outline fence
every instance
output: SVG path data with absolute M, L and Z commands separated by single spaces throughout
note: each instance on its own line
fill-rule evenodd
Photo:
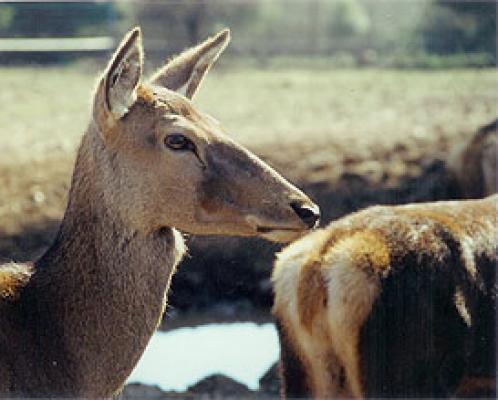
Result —
M 494 65 L 496 58 L 496 10 L 494 1 L 448 2 L 437 0 L 420 0 L 413 2 L 398 0 L 190 0 L 151 0 L 93 1 L 0 2 L 0 63 L 19 58 L 29 61 L 36 57 L 46 61 L 97 55 L 110 50 L 125 31 L 135 25 L 140 25 L 144 32 L 144 44 L 148 59 L 162 58 L 166 55 L 175 53 L 226 26 L 232 28 L 233 40 L 224 60 L 250 58 L 260 63 L 290 57 L 292 62 L 296 59 L 324 58 L 333 59 L 347 66 L 360 64 L 389 65 L 389 59 L 406 66 L 445 66 L 444 57 L 452 59 L 456 66 L 474 65 Z M 427 54 L 427 49 L 432 47 L 438 42 L 438 53 Z M 444 45 L 446 37 L 454 38 L 445 50 Z M 456 3 L 466 3 L 464 7 L 457 7 Z

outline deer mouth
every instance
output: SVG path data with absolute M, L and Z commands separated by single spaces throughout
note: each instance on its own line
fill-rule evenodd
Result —
M 258 236 L 270 241 L 280 243 L 288 243 L 298 239 L 304 235 L 308 232 L 308 230 L 274 227 L 258 227 L 257 230 Z
M 294 241 L 311 230 L 303 226 L 299 226 L 295 224 L 278 224 L 271 221 L 266 221 L 253 215 L 251 215 L 246 217 L 246 221 L 252 228 L 256 235 L 274 242 L 282 242 L 284 243 Z
M 258 226 L 255 230 L 259 233 L 267 234 L 265 233 L 270 233 L 274 231 L 283 231 L 295 232 L 299 232 L 303 231 L 299 229 L 295 229 L 284 227 L 276 227 L 262 226 Z

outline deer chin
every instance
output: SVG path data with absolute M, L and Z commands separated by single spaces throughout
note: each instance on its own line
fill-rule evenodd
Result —
M 256 235 L 273 242 L 287 243 L 295 240 L 305 234 L 309 230 L 302 226 L 279 224 L 272 221 L 265 221 L 255 216 L 251 215 L 246 217 L 246 222 L 256 231 Z
M 274 242 L 283 243 L 288 243 L 298 239 L 308 231 L 298 230 L 281 229 L 261 228 L 265 231 L 259 230 L 257 231 L 259 232 L 258 236 L 270 241 Z

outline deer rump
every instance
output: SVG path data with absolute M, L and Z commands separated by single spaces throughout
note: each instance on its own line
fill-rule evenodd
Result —
M 277 319 L 281 344 L 281 369 L 283 397 L 445 397 L 449 396 L 494 397 L 496 364 L 496 329 L 495 325 L 497 244 L 496 203 L 497 195 L 484 200 L 434 203 L 394 207 L 373 207 L 334 222 L 326 229 L 312 234 L 290 246 L 278 256 L 273 276 L 275 295 L 274 313 Z

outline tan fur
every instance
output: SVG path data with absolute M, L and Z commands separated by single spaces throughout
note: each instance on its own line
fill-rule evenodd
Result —
M 354 397 L 361 397 L 363 392 L 360 365 L 360 359 L 361 355 L 358 350 L 360 329 L 372 307 L 373 301 L 378 294 L 379 282 L 375 275 L 382 275 L 387 271 L 390 265 L 390 252 L 385 240 L 382 236 L 374 231 L 362 230 L 345 236 L 329 249 L 329 257 L 324 259 L 324 272 L 328 285 L 328 291 L 327 296 L 330 302 L 328 309 L 328 315 L 323 316 L 328 322 L 329 335 L 334 343 L 334 349 L 337 354 L 339 362 L 345 370 L 346 380 L 349 390 L 349 394 Z M 355 274 L 350 273 L 352 268 L 359 270 Z M 326 375 L 323 379 L 327 379 Z
M 186 85 L 189 98 L 193 95 L 204 75 L 226 45 L 229 37 L 226 31 L 172 60 L 170 65 L 159 70 L 152 83 L 142 79 L 143 61 L 140 30 L 136 28 L 125 36 L 98 84 L 94 96 L 93 115 L 79 148 L 65 214 L 56 238 L 51 247 L 33 266 L 14 264 L 0 265 L 0 397 L 61 397 L 106 398 L 118 393 L 139 359 L 162 317 L 172 275 L 185 251 L 182 235 L 174 228 L 190 233 L 259 236 L 274 240 L 292 240 L 311 228 L 316 220 L 318 209 L 307 197 L 254 155 L 225 136 L 219 124 L 212 118 L 195 109 L 189 99 L 172 90 Z M 168 147 L 166 139 L 169 135 L 183 135 L 188 145 L 180 150 Z
M 325 229 L 310 234 L 290 245 L 278 255 L 272 278 L 275 295 L 273 311 L 280 327 L 282 354 L 283 396 L 311 396 L 315 398 L 404 396 L 398 385 L 384 393 L 370 377 L 381 365 L 369 364 L 373 358 L 364 351 L 380 352 L 379 357 L 390 348 L 369 348 L 370 334 L 378 337 L 381 344 L 384 332 L 369 327 L 382 313 L 381 307 L 388 306 L 382 298 L 393 293 L 393 301 L 410 303 L 418 295 L 401 288 L 395 290 L 391 287 L 406 274 L 412 274 L 414 278 L 407 278 L 406 282 L 415 284 L 417 273 L 434 274 L 429 296 L 445 296 L 447 284 L 452 288 L 447 298 L 460 319 L 458 327 L 463 330 L 482 329 L 486 335 L 494 324 L 487 309 L 475 309 L 478 300 L 494 307 L 496 291 L 494 278 L 496 258 L 498 229 L 496 225 L 498 194 L 480 201 L 457 201 L 389 207 L 374 207 L 348 216 L 332 223 Z M 473 333 L 481 338 L 479 344 L 471 342 L 466 346 L 475 346 L 475 354 L 465 353 L 461 360 L 470 364 L 459 379 L 464 380 L 477 368 L 475 357 L 487 357 L 495 345 L 491 341 L 482 343 L 482 333 Z M 430 338 L 428 330 L 437 329 L 430 320 L 429 310 L 421 306 L 419 314 L 413 316 L 414 330 L 420 326 L 421 331 L 412 334 Z M 412 395 L 424 396 L 431 390 L 447 390 L 450 395 L 458 392 L 451 380 L 434 383 L 435 387 L 410 387 Z M 407 355 L 400 353 L 397 359 L 401 364 L 411 365 L 413 354 L 424 354 L 426 348 L 403 348 Z M 435 354 L 446 347 L 443 336 L 435 341 Z M 301 366 L 286 364 L 289 354 L 301 361 Z M 387 311 L 387 316 L 401 312 L 396 309 L 404 303 L 391 304 L 392 310 Z M 452 343 L 453 335 L 460 335 L 448 326 L 447 339 Z M 384 329 L 399 330 L 404 328 L 395 324 L 387 324 Z M 464 345 L 455 345 L 450 355 L 465 349 Z M 429 306 L 433 304 L 427 294 L 420 294 Z M 293 389 L 307 387 L 307 392 L 294 393 Z M 440 314 L 453 318 L 447 309 Z M 453 259 L 462 265 L 447 264 Z M 341 380 L 341 370 L 345 370 L 345 378 Z M 421 371 L 412 370 L 414 378 Z M 482 345 L 488 346 L 488 350 L 480 350 Z M 429 279 L 424 277 L 419 286 Z M 425 367 L 432 365 L 430 358 Z M 443 334 L 439 330 L 431 335 Z
M 192 98 L 205 75 L 213 63 L 224 49 L 230 39 L 230 31 L 226 29 L 195 47 L 187 50 L 167 63 L 164 67 L 160 69 L 152 76 L 151 81 L 156 84 L 167 87 L 180 93 L 188 98 Z
M 13 298 L 17 297 L 21 288 L 24 287 L 31 277 L 32 271 L 31 267 L 27 265 L 23 264 L 10 263 L 6 264 L 0 265 L 0 299 L 4 298 Z
M 383 238 L 371 231 L 365 231 L 347 234 L 343 231 L 334 235 L 332 240 L 335 244 L 335 251 L 349 254 L 351 259 L 347 261 L 359 268 L 366 270 L 369 268 L 376 272 L 381 272 L 389 267 L 389 251 Z M 297 298 L 298 310 L 302 325 L 306 329 L 311 332 L 312 324 L 314 318 L 321 310 L 327 307 L 327 286 L 325 278 L 322 274 L 322 266 L 327 253 L 314 258 L 304 265 L 301 269 L 297 292 Z M 330 250 L 330 245 L 331 237 L 322 248 L 320 253 Z M 347 237 L 340 237 L 343 235 Z
M 305 275 L 312 280 L 310 286 L 302 274 L 300 268 L 305 260 L 305 255 L 311 252 L 312 240 L 320 241 L 325 239 L 321 231 L 317 231 L 297 242 L 288 249 L 286 264 L 277 262 L 274 273 L 274 283 L 276 287 L 274 313 L 281 324 L 286 336 L 286 343 L 288 343 L 306 371 L 311 371 L 304 378 L 303 384 L 317 397 L 321 398 L 325 394 L 330 392 L 330 384 L 328 379 L 323 379 L 323 371 L 330 371 L 339 377 L 340 373 L 330 361 L 335 355 L 329 352 L 329 339 L 327 330 L 323 323 L 323 319 L 317 318 L 319 314 L 324 312 L 326 305 L 322 301 L 327 299 L 326 289 L 321 271 L 314 268 L 315 264 L 311 262 L 306 263 L 306 270 Z M 313 292 L 303 298 L 305 288 L 316 290 L 317 300 L 313 299 Z M 288 293 L 295 293 L 295 297 L 289 297 Z M 315 262 L 318 254 L 313 254 Z M 281 279 L 275 279 L 277 275 Z
M 327 301 L 326 284 L 321 273 L 321 266 L 316 261 L 305 265 L 301 271 L 297 292 L 298 316 L 299 314 L 301 325 L 311 333 L 313 321 L 317 314 L 327 306 Z
M 352 234 L 342 240 L 336 244 L 336 251 L 348 253 L 351 258 L 350 263 L 356 267 L 366 270 L 371 270 L 377 273 L 381 273 L 389 267 L 390 263 L 390 258 L 389 249 L 382 235 L 370 230 L 363 230 Z

